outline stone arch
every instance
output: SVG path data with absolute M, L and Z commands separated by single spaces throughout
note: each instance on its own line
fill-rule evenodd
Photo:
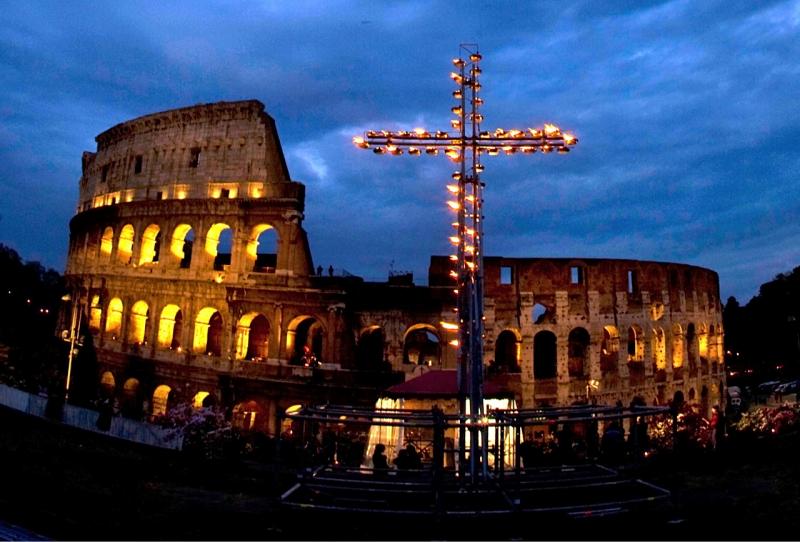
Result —
M 678 323 L 672 325 L 672 362 L 673 368 L 681 368 L 683 365 L 684 343 L 684 338 L 682 326 Z
M 240 360 L 245 359 L 262 360 L 268 358 L 270 325 L 269 321 L 263 314 L 255 312 L 251 312 L 242 316 L 237 324 L 236 341 L 236 359 Z
M 192 400 L 192 404 L 193 408 L 198 409 L 214 406 L 216 404 L 216 400 L 215 396 L 211 394 L 207 391 L 202 390 L 197 392 L 194 396 Z
M 141 388 L 139 380 L 135 378 L 129 378 L 123 383 L 122 395 L 120 403 L 120 408 L 123 415 L 130 417 L 138 418 L 142 414 L 141 409 Z
M 114 232 L 113 228 L 109 226 L 104 229 L 102 235 L 100 245 L 100 251 L 101 259 L 108 261 L 111 257 L 112 252 L 113 250 Z
M 656 371 L 666 370 L 666 344 L 665 335 L 663 329 L 659 327 L 653 328 L 652 345 L 652 349 L 655 366 Z
M 100 332 L 102 316 L 102 309 L 100 297 L 97 293 L 91 296 L 89 308 L 89 319 L 88 326 L 91 333 L 96 334 Z
M 135 234 L 135 230 L 132 224 L 126 224 L 122 229 L 117 244 L 117 257 L 119 262 L 125 264 L 131 263 L 132 259 Z
M 541 303 L 535 303 L 532 310 L 531 317 L 533 323 L 538 325 L 539 324 L 549 323 L 552 322 L 552 312 L 549 307 Z
M 316 317 L 309 315 L 301 315 L 294 318 L 289 324 L 287 328 L 286 339 L 286 351 L 289 356 L 290 363 L 301 364 L 307 348 L 308 354 L 313 354 L 317 360 L 322 360 L 324 352 L 323 348 L 325 336 L 325 330 L 321 323 Z
M 687 358 L 690 369 L 696 369 L 698 358 L 698 349 L 696 327 L 694 323 L 687 324 L 685 340 L 687 351 Z
M 160 256 L 160 250 L 161 232 L 160 227 L 156 224 L 150 224 L 145 230 L 142 236 L 140 254 L 139 265 L 150 263 L 158 263 Z
M 221 356 L 222 350 L 222 340 L 223 320 L 218 310 L 213 307 L 204 307 L 198 313 L 195 323 L 193 338 L 193 351 L 198 354 L 204 354 L 217 356 Z
M 576 327 L 571 330 L 568 336 L 568 369 L 570 377 L 576 377 L 578 378 L 585 377 L 588 366 L 588 357 L 589 347 L 591 340 L 589 332 L 584 327 Z
M 719 340 L 717 335 L 718 329 L 714 324 L 709 326 L 708 337 L 708 357 L 711 363 L 718 363 L 720 358 L 719 353 L 720 355 Z
M 493 368 L 498 372 L 502 372 L 517 373 L 521 371 L 520 364 L 520 353 L 521 341 L 517 330 L 505 329 L 497 337 L 495 344 L 495 355 Z
M 407 364 L 426 365 L 431 366 L 440 364 L 441 356 L 441 339 L 437 330 L 434 326 L 427 324 L 416 324 L 409 327 L 404 334 L 403 343 L 403 363 Z
M 644 333 L 641 327 L 637 324 L 633 324 L 628 329 L 627 351 L 628 357 L 628 361 L 633 362 L 641 362 L 644 358 Z
M 179 349 L 181 346 L 181 339 L 183 324 L 183 319 L 182 312 L 179 306 L 174 304 L 168 304 L 162 310 L 159 321 L 158 338 L 158 347 L 166 349 Z
M 127 342 L 131 344 L 146 344 L 146 339 L 147 325 L 149 314 L 149 306 L 145 301 L 139 300 L 133 304 L 129 317 L 128 324 Z
M 617 372 L 619 356 L 619 333 L 616 327 L 612 325 L 606 325 L 603 329 L 603 338 L 601 344 L 600 367 L 603 375 Z
M 191 264 L 194 240 L 194 231 L 191 225 L 183 223 L 175 227 L 170 244 L 170 253 L 176 258 L 179 263 L 179 267 L 183 269 L 188 269 Z
M 274 272 L 277 267 L 278 239 L 277 230 L 270 224 L 263 223 L 254 226 L 251 230 L 246 249 L 247 258 L 251 265 L 253 271 L 262 272 Z
M 165 415 L 168 411 L 170 406 L 169 402 L 172 391 L 171 387 L 167 385 L 158 385 L 153 393 L 152 400 L 152 415 L 154 416 Z
M 551 379 L 557 377 L 557 346 L 556 335 L 549 331 L 541 331 L 534 336 L 533 360 L 534 374 L 534 380 Z
M 113 373 L 110 371 L 106 371 L 101 374 L 100 381 L 100 388 L 103 394 L 107 397 L 113 397 L 115 393 L 116 389 L 116 380 Z
M 373 325 L 363 329 L 359 335 L 358 341 L 356 347 L 356 363 L 358 368 L 375 370 L 381 368 L 384 360 L 385 337 L 383 328 L 377 325 Z
M 105 329 L 105 333 L 111 335 L 112 340 L 116 340 L 120 336 L 121 332 L 123 317 L 123 312 L 124 308 L 123 303 L 120 298 L 112 298 L 109 302 Z
M 232 410 L 232 415 L 231 422 L 234 427 L 244 431 L 255 431 L 265 427 L 268 422 L 268 409 L 255 400 L 251 399 L 235 404 Z
M 206 235 L 205 247 L 205 251 L 208 256 L 213 259 L 213 269 L 220 271 L 225 270 L 225 266 L 230 265 L 231 261 L 233 231 L 229 225 L 224 223 L 215 223 L 209 229 Z

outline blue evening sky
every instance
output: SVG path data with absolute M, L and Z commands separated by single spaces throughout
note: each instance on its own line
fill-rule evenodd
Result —
M 54 2 L 4 2 L 0 11 L 0 241 L 18 250 L 23 258 L 64 270 L 69 220 L 75 211 L 82 150 L 95 150 L 94 137 L 114 124 L 148 113 L 199 103 L 254 98 L 262 101 L 277 123 L 291 177 L 307 185 L 306 221 L 315 264 L 333 265 L 372 280 L 385 280 L 389 269 L 413 271 L 418 284 L 424 283 L 430 254 L 447 254 L 450 217 L 444 204 L 451 166 L 447 158 L 378 156 L 352 147 L 351 137 L 369 128 L 449 128 L 452 82 L 448 77 L 460 43 L 478 43 L 483 56 L 484 129 L 537 126 L 549 120 L 573 131 L 581 140 L 574 153 L 486 158 L 486 254 L 525 257 L 610 257 L 682 262 L 708 267 L 719 272 L 723 301 L 731 294 L 746 303 L 762 283 L 800 264 L 800 156 L 795 148 L 800 135 L 800 1 L 679 0 L 658 2 L 341 1 L 243 2 Z

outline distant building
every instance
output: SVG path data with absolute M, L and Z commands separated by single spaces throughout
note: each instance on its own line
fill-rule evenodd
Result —
M 115 126 L 97 136 L 97 152 L 84 152 L 78 209 L 71 222 L 66 276 L 82 305 L 99 357 L 98 385 L 117 396 L 128 415 L 159 414 L 176 402 L 215 403 L 228 406 L 237 425 L 276 433 L 279 414 L 292 404 L 333 402 L 371 405 L 383 389 L 432 368 L 456 368 L 455 351 L 440 323 L 452 319 L 453 296 L 448 257 L 432 257 L 428 287 L 414 286 L 411 275 L 390 276 L 385 283 L 366 282 L 358 277 L 316 272 L 303 226 L 305 186 L 290 179 L 274 123 L 260 102 L 252 100 L 199 105 L 144 116 Z M 588 394 L 600 402 L 629 401 L 638 395 L 648 403 L 665 403 L 678 390 L 693 403 L 717 404 L 724 383 L 721 310 L 716 272 L 682 264 L 604 259 L 486 258 L 485 357 L 489 378 L 499 373 L 521 406 L 587 401 L 587 385 L 598 383 Z

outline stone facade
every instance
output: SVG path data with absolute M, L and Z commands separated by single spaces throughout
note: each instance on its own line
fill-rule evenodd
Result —
M 447 257 L 432 257 L 428 287 L 415 286 L 407 277 L 390 277 L 386 283 L 367 283 L 356 277 L 329 276 L 315 271 L 303 223 L 305 186 L 290 180 L 274 123 L 257 100 L 200 105 L 149 115 L 115 126 L 98 136 L 96 153 L 84 152 L 78 211 L 70 224 L 70 242 L 66 273 L 94 339 L 101 369 L 98 377 L 103 389 L 118 396 L 129 415 L 157 414 L 176 401 L 215 402 L 229 406 L 237 423 L 275 433 L 279 413 L 294 404 L 328 401 L 371 404 L 383 388 L 432 367 L 456 368 L 455 351 L 440 323 L 451 319 L 454 302 Z M 722 332 L 717 275 L 713 271 L 679 264 L 618 260 L 486 259 L 486 357 L 489 373 L 508 373 L 521 405 L 566 404 L 585 399 L 590 380 L 600 383 L 589 395 L 605 403 L 641 396 L 648 402 L 663 402 L 679 389 L 697 402 L 718 403 L 722 385 Z

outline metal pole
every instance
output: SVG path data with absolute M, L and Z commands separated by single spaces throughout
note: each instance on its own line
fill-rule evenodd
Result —
M 73 300 L 70 339 L 70 349 L 68 357 L 68 365 L 65 386 L 65 403 L 68 401 L 71 377 L 72 366 L 76 339 L 76 336 L 79 332 L 82 313 L 78 308 L 80 299 L 79 298 L 77 304 L 73 298 Z M 76 312 L 77 314 L 77 331 L 76 329 Z

